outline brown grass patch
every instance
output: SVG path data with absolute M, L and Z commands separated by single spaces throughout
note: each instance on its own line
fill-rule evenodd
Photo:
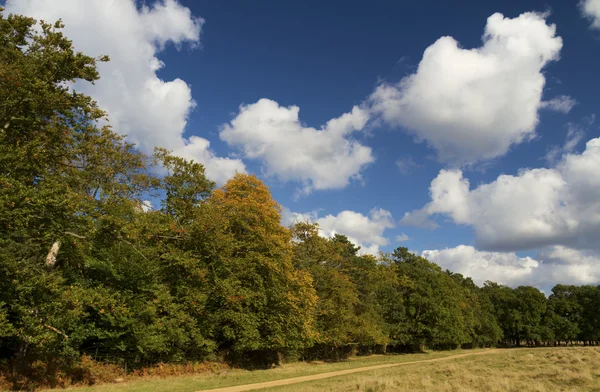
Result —
M 126 374 L 123 366 L 95 361 L 90 356 L 83 356 L 80 362 L 70 366 L 55 366 L 39 361 L 33 362 L 23 374 L 14 372 L 6 368 L 0 369 L 0 390 L 34 390 L 44 388 L 66 388 L 74 386 L 87 386 L 108 383 L 132 381 L 151 378 L 160 378 L 187 375 L 221 374 L 230 368 L 225 364 L 212 362 L 193 362 L 181 364 L 168 364 L 162 363 L 152 366 L 140 368 Z
M 600 348 L 592 347 L 564 347 L 560 348 L 510 349 L 491 355 L 461 358 L 447 362 L 417 364 L 365 373 L 358 375 L 335 378 L 318 382 L 299 384 L 270 389 L 274 392 L 314 392 L 326 390 L 344 392 L 350 390 L 358 391 L 397 392 L 420 391 L 449 392 L 550 392 L 558 391 L 581 392 L 600 392 Z

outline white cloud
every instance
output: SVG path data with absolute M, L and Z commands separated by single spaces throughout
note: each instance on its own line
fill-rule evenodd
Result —
M 282 207 L 282 217 L 281 221 L 282 225 L 288 227 L 296 223 L 303 222 L 314 222 L 318 217 L 318 210 L 309 212 L 301 213 L 291 211 L 288 207 Z
M 65 24 L 65 34 L 72 40 L 76 49 L 92 56 L 109 55 L 111 62 L 98 64 L 101 79 L 93 85 L 86 83 L 77 83 L 74 88 L 93 97 L 103 109 L 107 111 L 115 131 L 127 135 L 129 141 L 136 143 L 143 152 L 150 153 L 157 146 L 181 152 L 186 156 L 206 165 L 212 179 L 221 181 L 232 172 L 231 167 L 244 172 L 244 166 L 241 161 L 218 157 L 216 162 L 211 161 L 217 157 L 208 148 L 208 142 L 198 137 L 187 139 L 184 134 L 189 113 L 195 106 L 189 84 L 178 78 L 167 82 L 157 77 L 157 71 L 165 65 L 157 56 L 167 44 L 199 46 L 201 28 L 204 21 L 192 15 L 190 10 L 174 0 L 163 0 L 137 9 L 134 0 L 63 0 L 57 1 L 35 0 L 8 0 L 6 4 L 7 12 L 18 13 L 49 21 L 62 18 Z M 200 144 L 206 144 L 206 150 L 199 148 Z M 225 173 L 218 171 L 223 166 Z
M 298 118 L 299 110 L 298 106 L 283 107 L 273 100 L 261 99 L 256 103 L 240 107 L 240 112 L 230 123 L 223 126 L 219 136 L 231 146 L 239 148 L 247 159 L 260 159 L 264 165 L 264 170 L 267 175 L 274 176 L 283 181 L 301 181 L 304 193 L 308 193 L 313 190 L 338 189 L 347 186 L 350 180 L 360 178 L 360 171 L 368 164 L 374 162 L 371 149 L 352 139 L 351 134 L 364 128 L 368 120 L 368 112 L 356 106 L 351 111 L 329 121 L 320 129 L 304 126 Z
M 579 126 L 575 124 L 569 123 L 568 128 L 567 136 L 563 150 L 568 153 L 572 152 L 575 148 L 582 140 L 585 133 L 585 130 Z
M 403 217 L 399 222 L 401 225 L 433 230 L 440 226 L 435 222 L 429 218 L 430 212 L 425 208 L 421 209 L 410 212 L 406 212 Z
M 395 226 L 393 217 L 389 211 L 378 208 L 372 209 L 367 216 L 354 211 L 346 210 L 342 211 L 336 215 L 329 214 L 320 218 L 317 211 L 306 213 L 295 213 L 284 207 L 282 221 L 283 225 L 289 225 L 299 221 L 307 221 L 319 224 L 319 234 L 324 237 L 332 237 L 336 234 L 341 234 L 346 236 L 353 244 L 361 247 L 359 254 L 370 254 L 377 255 L 379 251 L 379 247 L 387 245 L 391 242 L 384 235 L 385 230 Z
M 143 200 L 141 204 L 141 208 L 143 212 L 149 212 L 153 210 L 153 205 L 151 201 L 149 200 Z
M 361 246 L 361 253 L 376 254 L 379 252 L 379 246 L 384 246 L 389 244 L 389 240 L 383 236 L 384 231 L 395 226 L 391 213 L 386 210 L 376 208 L 371 210 L 367 216 L 357 212 L 346 210 L 341 212 L 337 215 L 328 215 L 316 220 L 324 236 L 331 237 L 337 233 L 346 235 L 350 241 L 356 245 Z
M 600 29 L 600 0 L 582 0 L 579 4 L 582 12 L 584 16 L 592 21 L 591 28 Z
M 513 253 L 491 252 L 479 251 L 470 246 L 461 245 L 454 248 L 449 248 L 441 250 L 427 250 L 422 252 L 422 256 L 439 265 L 443 268 L 473 278 L 474 282 L 480 285 L 487 280 L 515 287 L 521 285 L 532 285 L 546 290 L 557 284 L 572 284 L 579 285 L 600 283 L 600 255 L 588 252 L 584 252 L 561 246 L 552 247 L 538 253 L 535 258 L 527 257 L 520 257 Z
M 191 136 L 187 141 L 186 145 L 172 152 L 176 155 L 202 163 L 205 167 L 207 177 L 219 184 L 223 184 L 237 173 L 245 173 L 245 166 L 241 160 L 221 157 L 216 156 L 214 152 L 210 149 L 210 142 L 203 138 L 195 136 Z
M 518 175 L 501 175 L 495 181 L 470 189 L 470 184 L 460 170 L 442 170 L 430 186 L 431 201 L 421 209 L 408 214 L 400 222 L 409 225 L 413 220 L 422 221 L 431 215 L 442 214 L 451 218 L 454 223 L 473 226 L 478 246 L 484 249 L 501 250 L 519 250 L 551 245 L 563 245 L 578 249 L 600 248 L 600 176 L 597 171 L 600 166 L 600 137 L 587 142 L 585 151 L 580 154 L 566 154 L 554 168 L 522 169 Z
M 546 161 L 552 164 L 556 162 L 562 155 L 573 152 L 576 146 L 580 143 L 583 138 L 585 134 L 585 128 L 579 124 L 573 123 L 568 123 L 567 126 L 568 130 L 564 145 L 562 146 L 552 146 L 547 153 L 545 157 Z
M 404 127 L 436 150 L 440 161 L 457 165 L 466 165 L 504 155 L 513 144 L 518 144 L 534 136 L 538 118 L 538 110 L 543 106 L 542 97 L 545 80 L 542 70 L 549 62 L 558 60 L 563 40 L 555 35 L 556 29 L 554 25 L 548 25 L 545 20 L 546 15 L 535 13 L 525 13 L 516 18 L 506 18 L 501 14 L 497 13 L 488 18 L 481 48 L 463 49 L 454 38 L 447 36 L 439 39 L 426 49 L 416 72 L 395 84 L 381 84 L 370 97 L 373 111 L 390 124 Z M 566 109 L 568 102 L 550 100 L 548 106 Z
M 600 253 L 592 251 L 581 251 L 562 246 L 556 246 L 541 252 L 535 257 L 540 260 L 545 273 L 542 275 L 548 283 L 558 283 L 582 285 L 600 284 Z
M 396 238 L 396 242 L 405 242 L 409 240 L 410 239 L 409 236 L 404 233 L 400 234 L 402 235 L 397 235 Z
M 456 273 L 460 273 L 473 279 L 476 284 L 481 285 L 487 280 L 494 281 L 501 284 L 513 285 L 517 285 L 530 279 L 533 274 L 535 269 L 539 267 L 540 263 L 530 257 L 520 258 L 514 253 L 504 253 L 479 251 L 470 246 L 461 245 L 454 248 L 448 248 L 441 250 L 426 250 L 422 252 L 422 256 L 446 269 Z
M 578 103 L 573 97 L 561 95 L 554 98 L 550 100 L 541 102 L 541 108 L 545 108 L 566 114 Z

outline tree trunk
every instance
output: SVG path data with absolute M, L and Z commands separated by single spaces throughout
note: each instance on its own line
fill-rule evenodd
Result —
M 56 262 L 57 254 L 59 250 L 61 243 L 60 241 L 55 241 L 52 246 L 46 258 L 46 265 L 53 266 Z

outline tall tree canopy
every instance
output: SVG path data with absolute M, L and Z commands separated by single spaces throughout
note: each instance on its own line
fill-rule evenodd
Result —
M 222 345 L 235 351 L 254 350 L 280 350 L 304 347 L 313 339 L 312 314 L 316 299 L 310 276 L 304 272 L 295 269 L 292 263 L 291 231 L 281 225 L 280 207 L 272 198 L 267 187 L 254 176 L 239 174 L 213 193 L 209 202 L 222 219 L 222 224 L 217 227 L 221 241 L 227 245 L 212 255 L 210 267 L 213 289 L 210 302 L 211 322 L 217 330 Z

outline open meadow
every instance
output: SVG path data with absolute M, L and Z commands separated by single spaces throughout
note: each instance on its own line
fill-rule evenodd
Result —
M 443 362 L 408 365 L 400 367 L 355 374 L 351 376 L 334 378 L 321 381 L 269 389 L 274 392 L 353 391 L 377 392 L 382 391 L 406 391 L 473 392 L 477 391 L 496 392 L 600 391 L 600 348 L 509 349 L 488 355 L 459 358 Z
M 344 391 L 465 391 L 506 392 L 585 391 L 600 391 L 600 347 L 561 347 L 553 348 L 482 350 L 461 350 L 404 355 L 360 357 L 347 361 L 335 363 L 294 363 L 268 370 L 248 371 L 236 369 L 203 375 L 163 378 L 131 379 L 124 383 L 68 389 L 72 391 L 91 392 L 188 392 L 222 388 L 223 392 L 250 390 L 265 390 L 277 392 Z M 260 388 L 255 384 L 306 376 L 323 377 L 326 373 L 395 363 L 400 365 L 383 369 L 369 370 L 311 381 L 304 381 L 288 385 Z M 421 362 L 424 360 L 436 360 L 433 362 Z

